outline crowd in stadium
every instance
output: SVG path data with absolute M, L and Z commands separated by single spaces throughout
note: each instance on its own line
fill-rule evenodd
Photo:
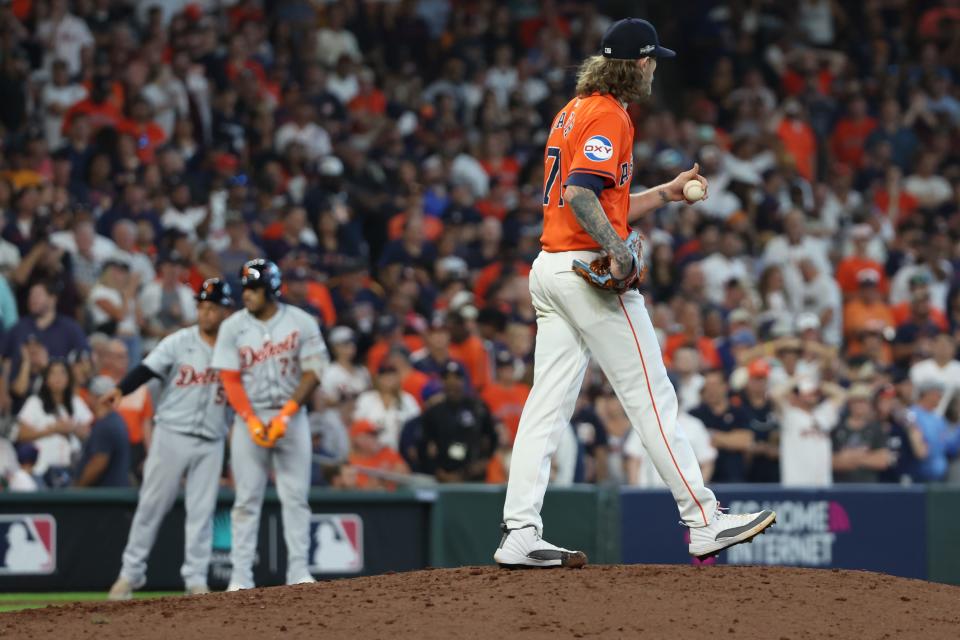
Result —
M 444 482 L 505 482 L 518 420 L 531 380 L 534 316 L 525 277 L 540 247 L 544 144 L 553 115 L 572 97 L 577 63 L 593 53 L 619 5 L 589 2 L 215 0 L 11 0 L 0 5 L 0 321 L 2 332 L 3 487 L 12 490 L 112 484 L 82 464 L 95 452 L 128 457 L 134 483 L 150 443 L 152 396 L 144 387 L 111 409 L 94 377 L 119 379 L 163 337 L 196 321 L 195 290 L 206 277 L 222 276 L 234 283 L 245 260 L 266 256 L 284 272 L 284 301 L 315 314 L 333 357 L 311 406 L 315 486 L 393 488 L 412 472 Z M 659 64 L 651 102 L 629 106 L 636 125 L 633 186 L 638 189 L 668 181 L 697 162 L 709 183 L 708 199 L 695 204 L 669 203 L 643 222 L 647 276 L 642 286 L 680 402 L 680 423 L 709 481 L 821 486 L 836 482 L 960 482 L 960 360 L 960 3 L 953 0 L 741 0 L 697 3 L 682 12 L 666 3 L 640 3 L 678 57 Z M 589 482 L 661 486 L 610 385 L 592 368 L 551 471 L 554 483 Z

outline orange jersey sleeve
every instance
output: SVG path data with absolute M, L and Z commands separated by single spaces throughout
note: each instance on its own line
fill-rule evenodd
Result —
M 633 171 L 632 153 L 634 130 L 629 116 L 620 104 L 609 95 L 595 94 L 587 97 L 577 98 L 566 105 L 553 121 L 545 152 L 543 204 L 544 228 L 541 243 L 544 250 L 553 252 L 599 248 L 593 238 L 582 229 L 564 200 L 563 191 L 572 175 L 579 174 L 594 176 L 603 180 L 604 188 L 598 196 L 601 205 L 614 228 L 623 239 L 628 235 L 627 213 L 629 208 L 629 192 Z

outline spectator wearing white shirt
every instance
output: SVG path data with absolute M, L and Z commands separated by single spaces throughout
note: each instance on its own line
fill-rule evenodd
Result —
M 358 42 L 353 33 L 345 28 L 346 16 L 344 9 L 340 4 L 334 3 L 329 8 L 327 25 L 317 30 L 316 35 L 316 48 L 318 60 L 328 67 L 333 67 L 344 55 L 357 62 L 361 62 L 362 56 Z
M 198 237 L 197 229 L 203 226 L 208 217 L 208 208 L 203 206 L 191 206 L 191 195 L 189 185 L 179 176 L 171 176 L 167 181 L 167 192 L 170 198 L 169 206 L 164 212 L 161 218 L 161 223 L 165 229 L 175 229 L 185 234 L 191 242 L 196 242 Z
M 85 50 L 91 50 L 94 45 L 94 38 L 89 28 L 84 20 L 69 13 L 67 0 L 51 0 L 49 19 L 41 21 L 37 27 L 37 37 L 44 46 L 46 67 L 51 68 L 55 60 L 63 60 L 67 65 L 67 69 L 71 77 L 80 72 Z
M 17 416 L 17 424 L 12 439 L 18 442 L 32 442 L 38 451 L 38 457 L 33 470 L 36 475 L 42 475 L 51 469 L 60 474 L 69 474 L 69 470 L 80 451 L 81 444 L 80 439 L 86 437 L 93 419 L 91 411 L 79 396 L 74 393 L 73 376 L 69 366 L 63 361 L 55 360 L 48 365 L 42 374 L 42 382 L 38 392 L 27 399 Z M 53 481 L 56 485 L 61 486 L 60 481 Z
M 704 376 L 700 373 L 702 366 L 700 352 L 696 349 L 688 347 L 680 347 L 674 352 L 671 370 L 675 377 L 680 412 L 689 411 L 699 405 L 701 401 L 700 395 L 704 382 Z
M 371 388 L 371 379 L 366 367 L 356 364 L 356 358 L 357 350 L 355 332 L 350 328 L 345 326 L 338 326 L 330 331 L 329 340 L 333 357 L 330 365 L 325 369 L 318 390 L 326 403 L 336 406 L 343 398 L 357 396 Z
M 918 200 L 920 208 L 929 209 L 935 209 L 948 202 L 953 197 L 953 190 L 949 181 L 944 176 L 936 174 L 937 164 L 937 156 L 932 153 L 924 153 L 918 162 L 915 173 L 906 178 L 904 182 L 904 189 Z
M 722 305 L 726 292 L 726 284 L 733 279 L 740 281 L 748 281 L 750 274 L 749 264 L 743 254 L 743 242 L 739 234 L 735 230 L 725 229 L 721 236 L 718 250 L 700 262 L 707 284 L 706 293 L 711 302 Z
M 385 364 L 380 367 L 373 389 L 363 393 L 358 397 L 353 420 L 368 420 L 378 427 L 380 443 L 399 451 L 400 435 L 404 425 L 407 421 L 420 415 L 420 408 L 415 398 L 401 388 L 401 380 L 397 370 L 393 365 Z
M 780 265 L 786 268 L 796 268 L 802 258 L 812 259 L 822 272 L 832 275 L 833 271 L 828 256 L 829 245 L 823 240 L 812 236 L 807 233 L 807 221 L 803 212 L 799 210 L 793 210 L 785 216 L 783 221 L 784 233 L 771 239 L 764 248 L 763 259 L 765 265 Z
M 823 342 L 839 348 L 842 338 L 842 308 L 843 302 L 841 290 L 833 277 L 820 271 L 814 261 L 804 257 L 799 266 L 801 280 L 795 287 L 794 305 L 798 314 L 811 313 L 818 321 L 817 329 L 822 329 Z
M 138 300 L 142 321 L 143 346 L 145 351 L 149 351 L 163 338 L 184 327 L 192 325 L 197 319 L 197 307 L 192 289 L 181 282 L 186 264 L 182 257 L 174 253 L 161 255 L 158 259 L 158 279 L 148 283 L 141 290 Z
M 711 442 L 710 434 L 702 421 L 686 412 L 681 410 L 677 417 L 677 436 L 689 442 L 701 470 L 704 482 L 709 482 L 712 476 L 718 452 Z M 650 461 L 645 448 L 635 429 L 631 429 L 624 442 L 623 447 L 628 484 L 644 488 L 668 488 L 661 475 Z
M 326 85 L 327 91 L 339 100 L 340 104 L 344 105 L 348 104 L 356 96 L 359 91 L 359 81 L 355 72 L 355 64 L 349 56 L 344 55 L 339 58 L 334 71 L 328 76 Z
M 940 401 L 936 408 L 936 414 L 943 416 L 952 402 L 958 397 L 957 393 L 960 388 L 960 362 L 956 358 L 956 341 L 950 333 L 939 333 L 932 342 L 932 357 L 916 363 L 910 369 L 909 376 L 913 385 L 918 388 L 924 383 L 931 381 L 942 385 L 944 391 Z
M 110 336 L 119 338 L 126 344 L 131 362 L 139 364 L 142 351 L 140 336 L 136 295 L 140 283 L 135 275 L 131 276 L 129 265 L 124 261 L 116 257 L 112 257 L 104 263 L 99 281 L 91 290 L 87 302 L 87 309 L 92 329 Z
M 64 115 L 70 107 L 86 98 L 88 93 L 85 87 L 78 83 L 71 82 L 67 62 L 61 59 L 57 59 L 52 63 L 51 81 L 45 84 L 41 92 L 40 100 L 44 113 L 44 131 L 48 147 L 53 150 L 58 149 L 63 139 L 62 130 Z
M 143 88 L 140 95 L 149 102 L 153 110 L 153 121 L 161 127 L 167 140 L 172 139 L 176 122 L 179 118 L 190 117 L 190 106 L 186 86 L 179 78 L 175 76 L 171 67 L 166 64 L 158 64 L 151 70 L 150 81 Z
M 498 47 L 494 54 L 494 65 L 487 70 L 484 86 L 493 91 L 501 108 L 507 108 L 510 94 L 518 85 L 518 72 L 512 60 L 512 50 L 510 46 L 505 44 Z
M 521 96 L 530 105 L 536 105 L 543 101 L 550 93 L 550 89 L 546 82 L 537 76 L 530 61 L 526 59 L 522 59 L 517 62 L 518 77 L 517 75 L 517 86 Z
M 916 289 L 924 285 L 928 288 L 932 305 L 939 310 L 944 310 L 947 305 L 947 298 L 952 282 L 953 268 L 948 260 L 938 260 L 931 255 L 921 255 L 918 263 L 905 265 L 899 269 L 893 278 L 891 283 L 889 303 L 894 306 L 912 300 Z
M 307 102 L 301 102 L 294 110 L 293 119 L 282 126 L 276 131 L 274 142 L 275 150 L 281 154 L 285 153 L 288 145 L 294 142 L 301 144 L 309 160 L 314 162 L 331 153 L 332 149 L 330 138 L 326 130 L 315 122 L 315 115 L 313 106 Z
M 12 492 L 32 492 L 46 486 L 42 478 L 35 473 L 35 466 L 40 453 L 32 443 L 21 443 L 16 446 L 14 464 L 13 468 L 4 468 L 3 474 L 6 478 L 8 490 Z M 12 446 L 4 439 L 0 443 L 0 447 Z
M 127 219 L 120 219 L 113 225 L 112 236 L 116 248 L 115 255 L 130 265 L 131 273 L 141 282 L 151 282 L 155 277 L 155 272 L 152 260 L 137 248 L 137 224 Z
M 845 401 L 845 391 L 832 383 L 819 384 L 814 378 L 795 378 L 772 394 L 779 411 L 781 428 L 780 455 L 781 482 L 784 486 L 797 487 L 825 487 L 833 484 L 831 431 L 835 428 L 839 420 L 839 411 Z
M 116 255 L 117 248 L 112 241 L 96 233 L 93 222 L 86 219 L 80 219 L 73 227 L 72 231 L 65 231 L 57 232 L 51 235 L 51 243 L 63 249 L 71 254 L 74 281 L 81 296 L 86 296 L 96 283 L 103 265 L 109 258 Z
M 836 233 L 842 221 L 851 220 L 864 203 L 864 199 L 861 193 L 853 188 L 853 171 L 847 164 L 837 164 L 828 178 L 829 184 L 822 184 L 817 187 L 826 190 L 822 195 L 819 215 L 821 227 L 832 233 Z M 877 242 L 881 251 L 885 253 L 886 248 L 881 238 Z M 844 250 L 845 255 L 851 252 L 849 247 Z M 839 241 L 841 237 L 833 239 Z

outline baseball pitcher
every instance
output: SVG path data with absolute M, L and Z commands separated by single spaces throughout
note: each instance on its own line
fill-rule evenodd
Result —
M 224 454 L 224 442 L 228 423 L 226 399 L 217 372 L 211 368 L 213 349 L 221 324 L 233 310 L 234 304 L 229 284 L 213 277 L 203 283 L 196 297 L 198 304 L 198 324 L 178 331 L 163 339 L 138 366 L 125 376 L 111 394 L 114 403 L 154 377 L 163 381 L 155 417 L 155 427 L 147 459 L 137 507 L 123 554 L 121 571 L 108 596 L 112 600 L 126 600 L 145 583 L 147 560 L 164 517 L 174 503 L 185 474 L 185 551 L 181 574 L 189 594 L 208 593 L 207 578 L 212 546 L 212 523 Z
M 246 262 L 240 273 L 244 309 L 225 321 L 219 333 L 213 355 L 213 367 L 220 371 L 228 401 L 236 413 L 230 444 L 236 496 L 231 515 L 232 533 L 232 573 L 227 591 L 254 587 L 252 570 L 263 498 L 271 465 L 275 470 L 287 555 L 287 584 L 315 582 L 308 570 L 308 544 L 310 511 L 307 500 L 310 480 L 311 440 L 306 412 L 300 407 L 317 386 L 329 357 L 316 320 L 301 309 L 280 302 L 281 276 L 275 263 L 260 259 Z
M 550 462 L 563 430 L 567 429 L 591 354 L 606 374 L 659 474 L 671 490 L 690 535 L 689 553 L 704 558 L 759 534 L 776 520 L 772 511 L 743 515 L 724 514 L 704 481 L 690 445 L 677 430 L 678 405 L 642 295 L 635 288 L 642 276 L 641 238 L 629 225 L 667 202 L 684 200 L 683 187 L 689 181 L 698 180 L 706 191 L 707 184 L 694 167 L 670 182 L 631 196 L 633 127 L 626 105 L 649 95 L 658 58 L 676 55 L 660 45 L 653 25 L 641 19 L 624 19 L 613 24 L 603 36 L 601 54 L 585 60 L 578 73 L 577 95 L 553 120 L 545 152 L 542 251 L 532 265 L 529 284 L 537 319 L 534 383 L 522 413 L 512 457 L 504 510 L 503 537 L 493 557 L 500 566 L 581 567 L 588 561 L 584 553 L 561 548 L 543 540 L 540 512 L 550 472 Z

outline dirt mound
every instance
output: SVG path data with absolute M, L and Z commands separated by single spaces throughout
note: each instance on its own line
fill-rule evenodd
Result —
M 755 567 L 633 566 L 593 566 L 582 570 L 507 571 L 486 567 L 423 571 L 240 592 L 115 603 L 82 603 L 0 615 L 0 638 L 114 638 L 208 640 L 251 638 L 549 638 L 726 637 L 743 639 L 856 638 L 860 640 L 908 637 L 912 640 L 956 638 L 960 627 L 960 588 L 864 572 Z

